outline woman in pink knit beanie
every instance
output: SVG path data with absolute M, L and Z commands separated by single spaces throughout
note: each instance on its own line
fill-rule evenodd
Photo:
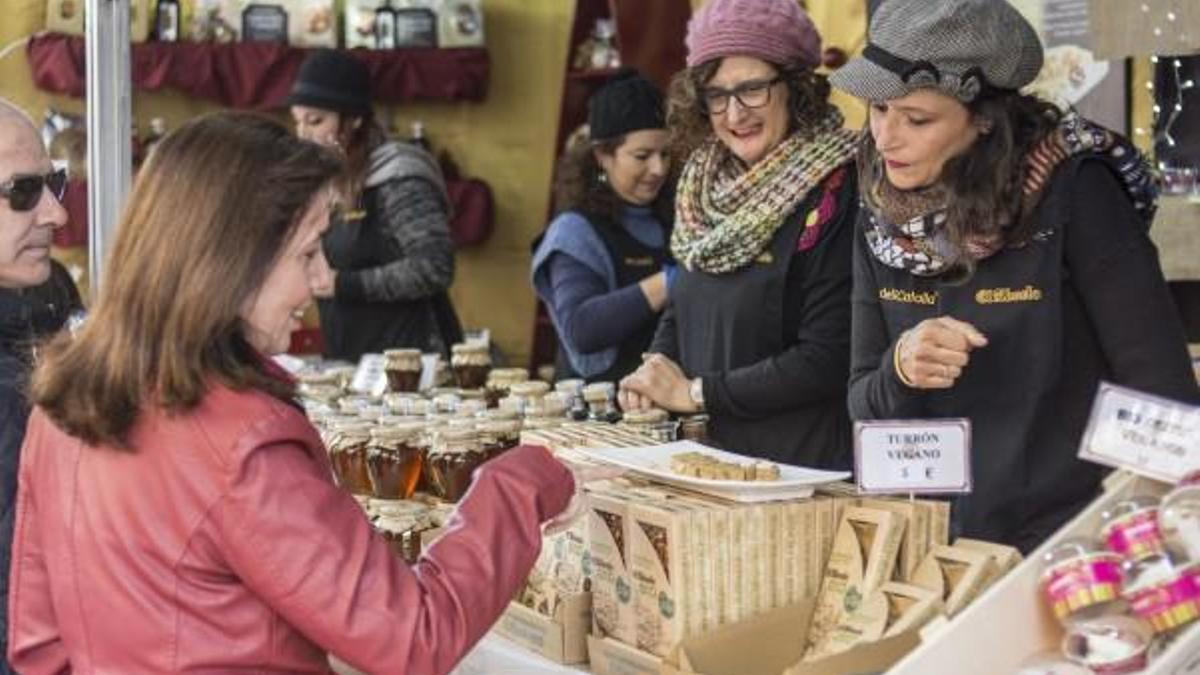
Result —
M 830 104 L 827 78 L 814 72 L 821 62 L 821 37 L 796 0 L 709 0 L 689 21 L 687 68 L 672 81 L 668 113 L 673 157 L 686 162 L 679 178 L 671 251 L 681 266 L 649 356 L 638 371 L 622 381 L 621 401 L 626 410 L 654 405 L 681 413 L 707 412 L 710 438 L 725 449 L 789 463 L 828 467 L 848 466 L 851 433 L 845 403 L 848 374 L 852 235 L 858 204 L 853 162 L 858 134 L 843 129 L 841 114 Z

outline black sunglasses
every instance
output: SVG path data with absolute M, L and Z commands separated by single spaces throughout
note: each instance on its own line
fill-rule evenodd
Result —
M 37 206 L 40 201 L 44 188 L 48 187 L 55 198 L 61 202 L 65 195 L 67 184 L 67 171 L 59 168 L 44 175 L 17 174 L 0 185 L 0 197 L 7 199 L 12 210 L 18 212 L 23 212 L 31 210 Z

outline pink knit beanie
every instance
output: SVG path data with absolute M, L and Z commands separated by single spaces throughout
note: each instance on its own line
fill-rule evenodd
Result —
M 689 21 L 686 39 L 688 51 L 686 62 L 689 68 L 713 59 L 729 56 L 751 56 L 780 65 L 800 62 L 816 69 L 821 63 L 821 38 L 813 23 L 795 0 L 709 0 Z

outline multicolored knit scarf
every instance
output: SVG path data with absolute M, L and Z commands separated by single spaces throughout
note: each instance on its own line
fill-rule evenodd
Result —
M 747 167 L 718 140 L 712 138 L 694 151 L 681 173 L 676 196 L 676 221 L 671 241 L 672 254 L 687 268 L 713 274 L 736 272 L 758 258 L 791 213 L 831 173 L 854 157 L 859 136 L 857 132 L 842 129 L 842 115 L 834 110 L 814 128 L 789 136 L 754 165 Z
M 940 184 L 924 190 L 902 191 L 892 186 L 881 173 L 878 183 L 871 187 L 873 200 L 881 208 L 868 211 L 868 223 L 865 235 L 872 254 L 883 264 L 921 276 L 934 276 L 944 272 L 965 254 L 976 261 L 995 254 L 1005 246 L 1003 232 L 968 237 L 960 251 L 949 239 L 944 226 L 947 218 L 947 191 Z M 1089 153 L 1108 164 L 1118 174 L 1129 197 L 1146 227 L 1152 222 L 1156 207 L 1158 185 L 1144 156 L 1124 138 L 1083 118 L 1072 110 L 1064 116 L 1055 131 L 1047 135 L 1029 154 L 1026 160 L 1022 188 L 1024 204 L 1036 206 L 1056 166 L 1074 156 Z

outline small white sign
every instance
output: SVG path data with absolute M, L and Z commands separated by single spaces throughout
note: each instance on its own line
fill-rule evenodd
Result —
M 970 454 L 971 427 L 968 419 L 882 420 L 855 423 L 855 477 L 860 492 L 866 494 L 942 494 L 969 493 L 972 487 Z
M 1193 471 L 1200 470 L 1200 407 L 1192 406 L 1107 383 L 1101 383 L 1079 451 L 1080 458 L 1112 467 L 1125 469 L 1157 480 L 1174 483 Z
M 388 390 L 388 382 L 385 369 L 385 360 L 382 354 L 365 354 L 361 357 L 356 371 L 350 383 L 350 390 L 356 393 L 374 396 L 382 396 Z

